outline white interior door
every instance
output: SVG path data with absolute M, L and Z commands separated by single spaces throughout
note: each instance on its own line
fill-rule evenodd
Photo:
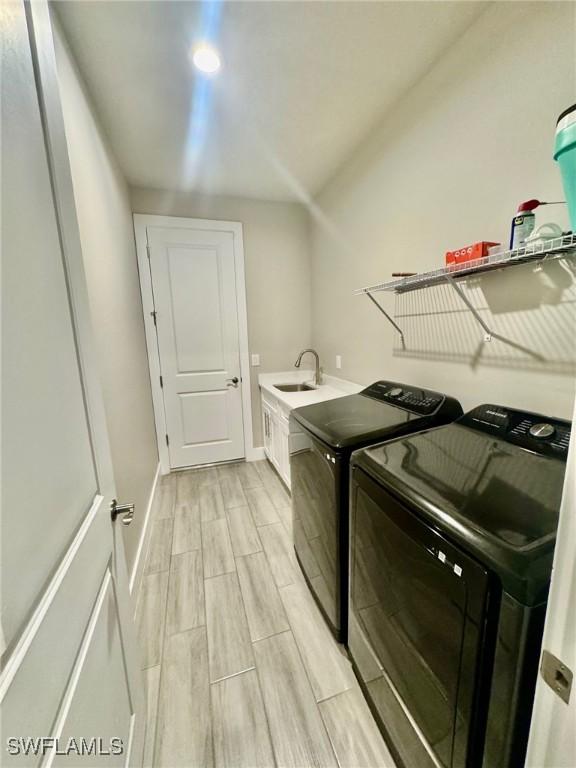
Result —
M 179 221 L 173 226 L 146 226 L 149 263 L 152 285 L 170 467 L 175 468 L 242 458 L 245 454 L 240 360 L 235 239 L 233 232 L 198 228 L 191 219 L 189 227 Z
M 110 509 L 114 487 L 102 402 L 92 352 L 89 311 L 58 90 L 48 6 L 41 0 L 26 3 L 16 0 L 0 5 L 2 45 L 2 407 L 1 524 L 2 530 L 0 651 L 3 659 L 0 681 L 2 766 L 70 765 L 141 765 L 144 733 L 142 680 L 139 671 L 121 535 L 112 523 Z

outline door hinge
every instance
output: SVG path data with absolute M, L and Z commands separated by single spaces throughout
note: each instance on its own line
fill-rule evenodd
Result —
M 154 325 L 157 326 L 157 314 L 156 310 L 154 310 L 150 312 L 150 314 L 153 319 Z
M 166 445 L 169 446 L 169 438 L 168 434 L 165 435 L 166 441 Z
M 163 378 L 161 374 L 159 377 L 160 383 L 160 387 L 163 388 Z

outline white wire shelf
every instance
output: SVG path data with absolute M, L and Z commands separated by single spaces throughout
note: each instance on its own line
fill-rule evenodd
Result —
M 576 233 L 571 233 L 553 239 L 528 245 L 520 248 L 499 252 L 483 258 L 456 265 L 451 265 L 434 270 L 405 277 L 354 290 L 355 295 L 368 294 L 385 291 L 389 292 L 400 293 L 421 289 L 441 283 L 453 283 L 454 279 L 465 277 L 470 277 L 492 270 L 506 268 L 518 264 L 534 261 L 555 259 L 568 255 L 576 255 Z

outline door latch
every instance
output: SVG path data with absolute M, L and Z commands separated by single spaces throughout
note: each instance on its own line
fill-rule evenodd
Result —
M 237 387 L 239 382 L 239 378 L 235 376 L 235 377 L 226 380 L 226 385 L 228 386 L 233 385 L 231 386 Z
M 134 517 L 135 504 L 129 504 L 119 505 L 116 499 L 113 499 L 110 505 L 111 518 L 113 523 L 119 515 L 122 515 L 121 521 L 123 525 L 127 526 L 131 523 Z
M 544 680 L 561 699 L 568 705 L 570 696 L 573 678 L 573 672 L 559 659 L 547 650 L 543 650 L 541 663 L 540 672 Z

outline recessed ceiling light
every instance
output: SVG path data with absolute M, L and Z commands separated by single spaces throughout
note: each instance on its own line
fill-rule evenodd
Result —
M 201 44 L 194 49 L 192 58 L 195 67 L 202 72 L 208 74 L 215 74 L 221 67 L 221 61 L 218 51 L 211 46 L 206 44 Z

